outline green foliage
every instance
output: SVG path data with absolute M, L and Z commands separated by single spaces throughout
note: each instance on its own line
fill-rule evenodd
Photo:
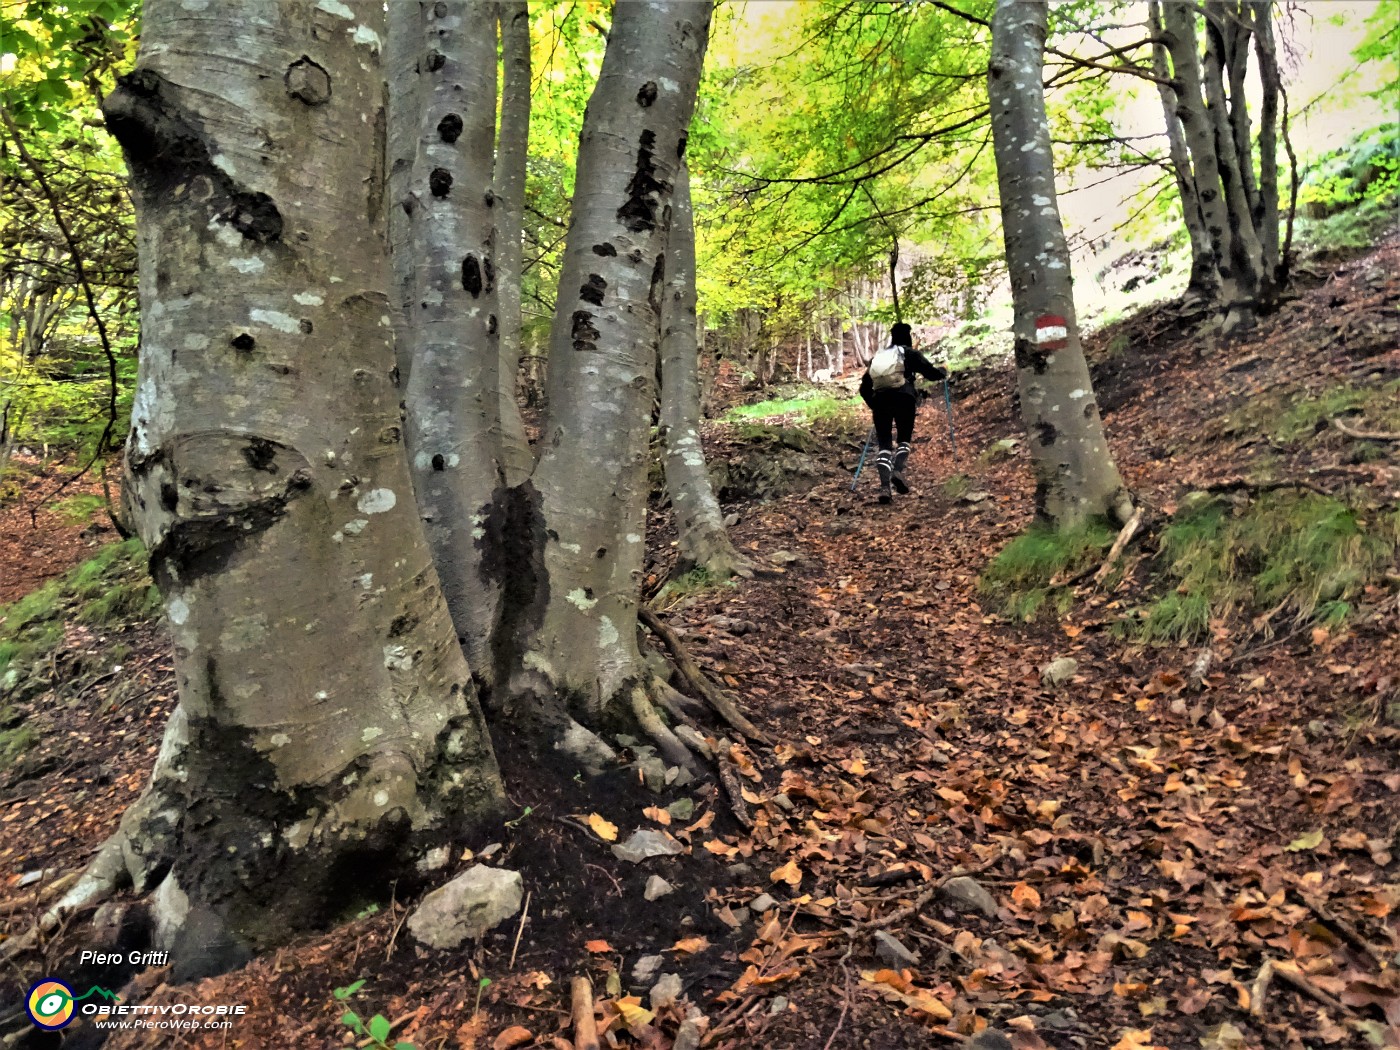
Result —
M 393 1024 L 384 1015 L 375 1014 L 367 1021 L 355 1010 L 347 1006 L 340 1022 L 361 1038 L 360 1046 L 367 1046 L 379 1050 L 416 1050 L 413 1044 L 405 1041 L 389 1042 Z M 333 998 L 338 1002 L 347 1002 L 365 986 L 366 980 L 360 979 L 347 986 L 333 989 Z
M 1147 642 L 1183 642 L 1200 640 L 1219 622 L 1237 610 L 1291 612 L 1295 620 L 1334 626 L 1346 618 L 1366 584 L 1386 571 L 1400 542 L 1400 512 L 1366 514 L 1335 499 L 1307 492 L 1285 490 L 1262 495 L 1239 508 L 1225 499 L 1201 498 L 1189 503 L 1163 532 L 1159 545 L 1162 582 L 1172 589 L 1148 608 L 1138 611 L 1127 624 L 1130 635 Z
M 1400 123 L 1388 123 L 1359 133 L 1343 146 L 1325 155 L 1309 167 L 1299 187 L 1299 208 L 1305 216 L 1315 219 L 1367 202 L 1393 205 L 1400 188 Z
M 1093 520 L 1074 529 L 1058 530 L 1041 523 L 1034 524 L 1024 533 L 1012 540 L 989 564 L 979 580 L 979 590 L 1001 606 L 1003 613 L 1013 619 L 1027 621 L 1034 620 L 1048 601 L 1062 614 L 1073 598 L 1064 582 L 1101 560 L 1104 551 L 1112 544 L 1116 531 L 1104 520 Z
M 673 609 L 699 593 L 719 587 L 733 588 L 738 585 L 731 579 L 722 579 L 713 575 L 706 569 L 702 567 L 692 570 L 665 583 L 652 602 L 653 606 L 662 611 Z
M 0 270 L 0 402 L 8 440 L 88 455 L 118 446 L 130 408 L 137 338 L 134 222 L 119 148 L 105 132 L 97 102 L 112 88 L 116 70 L 128 67 L 135 53 L 135 0 L 70 0 L 64 3 L 20 2 L 7 5 L 0 47 L 0 101 L 11 121 L 0 126 L 0 242 L 6 247 Z M 93 310 L 107 332 L 105 347 Z
M 1393 104 L 1400 92 L 1400 0 L 1379 0 L 1366 21 L 1368 32 L 1353 52 L 1353 57 L 1362 65 L 1372 63 L 1378 65 L 1382 84 L 1370 95 Z
M 764 420 L 786 417 L 784 421 L 794 425 L 810 424 L 819 421 L 848 421 L 863 409 L 859 398 L 839 397 L 823 390 L 808 390 L 796 393 L 790 397 L 731 407 L 721 419 L 728 422 L 739 422 L 753 420 Z

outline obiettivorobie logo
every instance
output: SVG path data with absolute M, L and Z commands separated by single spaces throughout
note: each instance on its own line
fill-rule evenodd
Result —
M 26 998 L 26 1010 L 33 1024 L 46 1031 L 57 1031 L 67 1026 L 73 1019 L 76 1013 L 76 1004 L 95 996 L 113 1003 L 121 998 L 115 993 L 99 986 L 91 986 L 87 992 L 77 997 L 67 984 L 56 979 L 47 978 L 35 983 L 30 989 Z

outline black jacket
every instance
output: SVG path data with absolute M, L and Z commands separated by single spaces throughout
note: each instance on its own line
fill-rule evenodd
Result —
M 914 375 L 922 375 L 931 382 L 942 382 L 947 376 L 946 370 L 933 364 L 919 351 L 905 347 L 904 352 L 905 374 L 905 385 L 901 388 L 887 388 L 881 393 L 900 392 L 911 397 L 915 396 Z M 859 388 L 860 397 L 869 405 L 874 392 L 873 384 L 867 367 Z

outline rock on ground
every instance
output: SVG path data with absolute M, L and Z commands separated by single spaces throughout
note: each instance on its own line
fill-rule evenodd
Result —
M 478 864 L 427 895 L 406 923 L 415 939 L 428 946 L 441 949 L 458 947 L 469 939 L 479 939 L 487 932 L 519 912 L 523 896 L 523 884 L 520 872 Z
M 980 911 L 989 917 L 996 917 L 998 909 L 996 901 L 986 889 L 975 880 L 967 876 L 959 876 L 948 881 L 941 889 L 941 896 L 961 912 Z

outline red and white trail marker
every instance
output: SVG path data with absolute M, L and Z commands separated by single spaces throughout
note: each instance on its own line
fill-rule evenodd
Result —
M 1068 345 L 1068 330 L 1066 318 L 1056 315 L 1042 315 L 1035 320 L 1037 350 L 1047 353 L 1063 349 Z

